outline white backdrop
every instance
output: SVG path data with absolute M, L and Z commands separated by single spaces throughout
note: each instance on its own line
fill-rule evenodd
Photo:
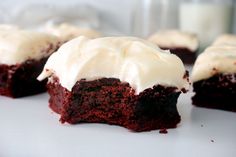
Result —
M 16 0 L 5 0 L 0 3 L 1 10 L 0 11 L 1 16 L 0 17 L 0 23 L 14 23 L 24 25 L 23 23 L 26 23 L 26 25 L 35 25 L 38 23 L 47 22 L 48 18 L 52 17 L 52 14 L 55 14 L 55 10 L 59 10 L 60 14 L 68 14 L 66 15 L 73 14 L 70 16 L 75 16 L 69 18 L 76 18 L 76 14 L 77 12 L 81 14 L 81 6 L 87 5 L 90 6 L 89 9 L 82 7 L 82 10 L 86 10 L 86 13 L 98 13 L 97 15 L 102 22 L 98 26 L 96 23 L 94 27 L 98 27 L 103 26 L 102 30 L 103 29 L 112 29 L 119 34 L 128 34 L 131 32 L 132 4 L 134 0 L 60 0 L 62 1 L 56 0 L 24 0 L 20 1 Z M 32 15 L 37 15 L 37 19 L 36 17 Z M 65 9 L 67 7 L 70 9 Z
M 131 35 L 133 31 L 132 25 L 133 19 L 132 19 L 134 11 L 133 9 L 135 5 L 134 4 L 135 1 L 143 1 L 141 0 L 39 0 L 1 0 L 0 7 L 0 23 L 10 23 L 22 25 L 28 27 L 32 25 L 38 25 L 42 24 L 51 20 L 58 20 L 57 17 L 52 17 L 52 14 L 59 14 L 65 16 L 63 20 L 69 20 L 69 22 L 76 18 L 80 13 L 79 19 L 83 19 L 85 14 L 87 19 L 89 15 L 89 22 L 91 26 L 104 32 L 105 31 L 109 34 L 127 35 Z M 91 7 L 80 7 L 85 5 L 89 5 Z M 236 33 L 236 29 L 234 26 L 234 33 Z M 173 2 L 180 1 L 178 0 L 173 0 Z M 44 14 L 47 13 L 47 16 Z M 70 15 L 70 17 L 66 16 Z M 100 23 L 97 21 L 101 21 Z M 157 0 L 155 1 L 161 1 Z

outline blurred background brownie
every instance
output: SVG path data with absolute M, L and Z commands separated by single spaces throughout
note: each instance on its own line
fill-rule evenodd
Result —
M 193 64 L 196 58 L 198 49 L 199 49 L 199 43 L 198 39 L 196 35 L 192 33 L 179 31 L 177 30 L 162 30 L 164 31 L 160 31 L 154 34 L 149 37 L 149 41 L 150 41 L 158 45 L 161 49 L 168 50 L 180 57 L 182 61 L 186 64 Z
M 230 34 L 224 34 L 220 36 L 213 42 L 213 44 L 211 45 L 218 46 L 236 46 L 236 35 Z
M 89 38 L 96 38 L 101 36 L 102 35 L 98 32 L 94 30 L 89 28 L 85 28 L 74 25 L 67 23 L 61 23 L 63 24 L 55 25 L 48 25 L 45 27 L 45 31 L 58 37 L 62 42 L 66 42 L 76 37 L 81 36 L 85 36 Z
M 206 49 L 197 59 L 193 69 L 191 78 L 193 82 L 193 89 L 195 93 L 192 99 L 194 105 L 202 107 L 213 108 L 231 111 L 236 111 L 236 47 L 228 46 L 213 46 Z
M 55 53 L 50 57 L 38 79 L 42 80 L 49 77 L 48 90 L 50 97 L 49 101 L 51 109 L 61 115 L 61 122 L 67 122 L 73 124 L 87 122 L 95 122 L 119 125 L 135 131 L 145 131 L 164 128 L 175 128 L 180 121 L 180 117 L 176 106 L 177 100 L 181 92 L 186 92 L 189 86 L 188 75 L 181 60 L 177 56 L 164 52 L 155 45 L 144 40 L 130 37 L 109 37 L 93 39 L 93 40 L 83 37 L 78 37 L 66 43 Z
M 24 96 L 31 95 L 45 91 L 45 81 L 41 82 L 36 79 L 43 67 L 49 55 L 55 51 L 59 47 L 59 42 L 55 36 L 49 35 L 44 33 L 22 30 L 16 27 L 4 25 L 5 26 L 0 26 L 0 94 L 11 97 L 20 97 Z

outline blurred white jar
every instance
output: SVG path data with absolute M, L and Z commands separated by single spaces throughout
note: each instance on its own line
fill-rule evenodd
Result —
M 184 31 L 188 31 L 192 32 L 197 33 L 201 43 L 201 48 L 204 48 L 212 43 L 215 38 L 221 34 L 225 33 L 229 33 L 232 31 L 233 11 L 233 0 L 182 0 L 180 7 L 179 18 L 180 29 Z
M 178 10 L 179 0 L 133 0 L 134 3 L 133 8 L 132 30 L 133 35 L 135 36 L 146 37 L 155 32 L 162 29 L 174 29 L 178 27 Z

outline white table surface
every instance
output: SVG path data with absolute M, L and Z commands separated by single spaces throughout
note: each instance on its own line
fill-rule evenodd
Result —
M 121 127 L 102 124 L 85 124 L 71 125 L 59 123 L 59 116 L 51 111 L 48 106 L 48 95 L 46 93 L 38 95 L 19 99 L 12 99 L 0 96 L 0 157 L 96 157 L 156 157 L 160 156 L 165 157 L 236 157 L 236 113 L 210 109 L 199 108 L 192 106 L 190 98 L 193 93 L 189 93 L 181 96 L 178 103 L 178 109 L 183 119 L 176 129 L 169 129 L 167 134 L 161 134 L 157 131 L 138 133 L 133 133 L 126 129 Z

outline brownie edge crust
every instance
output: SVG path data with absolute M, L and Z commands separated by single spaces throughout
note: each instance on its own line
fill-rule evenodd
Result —
M 119 79 L 111 78 L 103 78 L 92 81 L 87 81 L 83 79 L 77 82 L 73 87 L 71 92 L 60 85 L 58 78 L 53 77 L 48 83 L 47 86 L 50 97 L 49 101 L 49 105 L 51 109 L 61 115 L 60 121 L 63 123 L 67 122 L 71 124 L 82 123 L 105 123 L 113 125 L 117 125 L 125 127 L 133 131 L 146 131 L 165 128 L 175 128 L 180 121 L 180 117 L 176 106 L 177 100 L 181 92 L 174 87 L 166 87 L 159 85 L 153 87 L 145 90 L 138 95 L 136 95 L 134 89 L 132 89 L 128 83 L 121 82 Z
M 41 82 L 36 79 L 37 77 L 40 73 L 42 69 L 48 58 L 48 57 L 37 60 L 28 60 L 23 63 L 19 64 L 12 65 L 0 64 L 0 95 L 8 96 L 11 97 L 16 98 L 20 97 L 27 96 L 43 92 L 47 91 L 46 90 L 46 80 L 42 81 Z
M 236 74 L 229 74 L 225 75 L 221 74 L 217 74 L 210 78 L 193 83 L 193 87 L 195 94 L 192 98 L 192 103 L 197 106 L 202 107 L 218 109 L 236 112 Z

